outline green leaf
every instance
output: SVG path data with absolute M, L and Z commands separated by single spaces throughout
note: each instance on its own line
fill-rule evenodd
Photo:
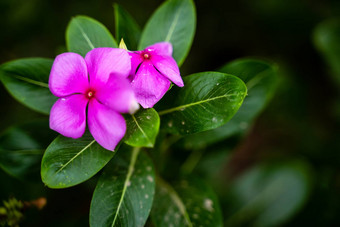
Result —
M 335 80 L 340 86 L 340 63 L 339 65 L 340 59 L 340 19 L 331 19 L 323 22 L 317 26 L 314 32 L 314 42 L 318 50 L 321 52 L 327 63 L 330 67 L 332 71 Z
M 11 61 L 0 66 L 0 78 L 5 87 L 12 96 L 18 101 L 24 105 L 34 110 L 45 114 L 49 114 L 51 108 L 54 103 L 57 99 L 55 96 L 53 96 L 48 87 L 49 74 L 54 60 L 49 59 L 39 58 L 29 58 L 27 59 L 22 59 Z
M 82 182 L 92 177 L 108 163 L 114 155 L 114 152 L 106 150 L 99 145 L 87 131 L 81 138 L 77 139 L 67 138 L 60 135 L 53 141 L 47 149 L 43 157 L 41 165 L 41 174 L 43 182 L 50 188 L 64 188 L 73 186 Z
M 242 80 L 234 76 L 222 73 L 214 72 L 204 72 L 191 75 L 184 78 L 184 88 L 172 88 L 178 92 L 173 101 L 164 101 L 168 103 L 173 103 L 170 109 L 167 109 L 159 112 L 159 114 L 162 118 L 162 123 L 167 130 L 171 133 L 184 135 L 191 134 L 216 128 L 224 124 L 232 118 L 242 104 L 243 100 L 247 93 L 247 89 Z
M 0 167 L 9 174 L 23 180 L 34 180 L 40 178 L 39 174 L 40 170 L 40 164 L 43 153 L 47 146 L 55 138 L 55 133 L 49 129 L 48 120 L 44 121 L 36 121 L 9 128 L 0 137 Z
M 124 149 L 119 151 L 119 153 L 105 169 L 99 180 L 92 199 L 90 211 L 90 226 L 104 226 L 144 226 L 150 212 L 155 191 L 155 175 L 152 162 L 147 155 L 139 150 L 141 148 L 135 148 L 127 147 Z
M 118 47 L 116 42 L 111 34 L 105 26 L 99 22 L 89 17 L 85 16 L 77 16 L 72 18 L 67 28 L 66 33 L 66 43 L 68 51 L 78 53 L 84 57 L 89 51 L 95 48 L 102 47 L 112 47 L 116 48 Z
M 129 145 L 136 147 L 153 147 L 159 130 L 160 123 L 160 119 L 157 112 L 151 108 L 149 109 L 145 109 L 139 110 L 136 114 L 132 115 L 125 115 L 125 118 L 127 126 L 127 130 L 124 138 L 124 142 Z
M 196 24 L 196 15 L 195 6 L 192 0 L 169 0 L 165 2 L 156 10 L 147 23 L 142 33 L 141 39 L 139 45 L 139 49 L 143 49 L 148 46 L 158 42 L 166 41 L 172 43 L 173 47 L 173 56 L 179 65 L 183 63 L 190 49 L 194 36 Z
M 279 163 L 262 164 L 255 167 L 245 173 L 233 183 L 229 192 L 229 198 L 227 219 L 224 226 L 280 226 L 294 214 L 300 210 L 302 206 L 306 201 L 310 192 L 311 186 L 311 178 L 309 166 L 304 162 L 296 160 L 292 160 Z
M 131 15 L 121 6 L 115 3 L 114 6 L 115 20 L 116 36 L 117 40 L 121 40 L 123 38 L 129 50 L 136 50 L 138 45 L 139 40 L 141 35 L 141 30 L 139 26 Z
M 242 79 L 246 85 L 248 90 L 248 94 L 243 102 L 242 106 L 235 115 L 229 122 L 222 126 L 213 130 L 208 131 L 189 136 L 184 138 L 184 143 L 186 148 L 201 147 L 222 140 L 230 136 L 237 134 L 245 133 L 254 120 L 268 104 L 272 97 L 277 86 L 278 82 L 277 68 L 276 65 L 265 61 L 253 59 L 238 59 L 227 64 L 218 71 L 225 73 L 235 75 Z
M 157 179 L 157 184 L 154 204 L 152 208 L 151 215 L 152 220 L 155 227 L 170 226 L 182 227 L 183 226 L 213 226 L 215 227 L 222 226 L 222 217 L 221 212 L 216 195 L 209 185 L 197 178 L 189 177 L 191 179 L 183 180 L 173 188 L 161 179 Z

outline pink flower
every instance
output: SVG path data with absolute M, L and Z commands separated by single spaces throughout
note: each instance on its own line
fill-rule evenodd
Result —
M 168 90 L 171 84 L 170 80 L 180 87 L 184 86 L 183 79 L 182 81 L 177 63 L 172 57 L 172 51 L 173 53 L 172 45 L 168 42 L 162 42 L 146 47 L 146 50 L 130 52 L 131 60 L 131 73 L 130 80 L 138 101 L 144 108 L 151 108 L 161 99 Z
M 96 48 L 87 53 L 85 59 L 81 56 L 75 53 L 64 53 L 57 56 L 52 67 L 49 80 L 49 88 L 54 95 L 61 98 L 52 106 L 50 117 L 50 128 L 58 132 L 64 136 L 74 138 L 79 138 L 84 134 L 86 126 L 86 117 L 89 130 L 96 141 L 104 148 L 110 150 L 114 150 L 116 146 L 123 137 L 126 130 L 126 123 L 121 113 L 135 112 L 139 106 L 136 100 L 132 87 L 127 79 L 131 68 L 130 58 L 126 50 L 111 48 Z

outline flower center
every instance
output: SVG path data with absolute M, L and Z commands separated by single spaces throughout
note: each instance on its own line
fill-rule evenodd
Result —
M 143 56 L 144 59 L 150 59 L 150 54 L 148 53 L 144 53 Z
M 86 96 L 89 100 L 90 99 L 94 97 L 95 92 L 93 90 L 89 90 L 88 92 L 87 90 Z

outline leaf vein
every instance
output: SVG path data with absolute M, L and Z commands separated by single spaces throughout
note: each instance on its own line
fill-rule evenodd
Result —
M 215 97 L 206 99 L 191 103 L 182 105 L 176 107 L 161 111 L 159 113 L 160 116 L 163 115 L 167 114 L 172 112 L 179 111 L 186 108 L 208 102 L 213 101 L 217 99 L 225 98 L 236 95 L 237 94 L 226 94 L 224 95 Z
M 139 124 L 138 124 L 137 120 L 134 115 L 131 115 L 134 121 L 139 129 L 142 133 L 145 138 L 146 138 L 150 145 L 152 145 L 152 143 L 150 139 L 146 134 Z
M 168 192 L 170 196 L 173 201 L 177 206 L 182 214 L 184 216 L 185 220 L 189 226 L 190 227 L 194 226 L 193 225 L 191 221 L 188 213 L 184 204 L 179 196 L 175 190 L 162 179 L 160 178 L 156 179 L 163 185 Z
M 177 25 L 179 17 L 182 7 L 179 7 L 179 9 L 176 14 L 172 23 L 170 27 L 166 37 L 164 41 L 169 42 L 175 29 L 176 24 Z
M 81 32 L 82 35 L 87 43 L 91 49 L 94 49 L 95 48 L 91 41 L 87 35 L 84 31 L 79 23 L 75 20 L 74 20 L 76 24 L 79 28 Z
M 17 75 L 13 75 L 13 77 L 19 80 L 25 81 L 25 82 L 40 86 L 42 87 L 49 88 L 48 84 L 43 82 L 32 80 L 34 79 L 30 79 L 22 76 Z
M 95 141 L 94 139 L 93 141 L 92 141 L 85 147 L 74 156 L 66 163 L 63 165 L 61 167 L 55 174 L 57 174 L 61 171 L 74 160 L 82 153 L 92 145 Z
M 140 151 L 140 148 L 134 148 L 134 150 L 132 152 L 131 158 L 131 162 L 130 162 L 127 174 L 122 191 L 122 194 L 120 200 L 118 204 L 116 213 L 111 226 L 113 227 L 115 225 L 116 219 L 117 221 L 119 211 L 121 206 L 124 199 L 125 194 L 131 177 L 134 170 L 134 168 L 138 155 Z

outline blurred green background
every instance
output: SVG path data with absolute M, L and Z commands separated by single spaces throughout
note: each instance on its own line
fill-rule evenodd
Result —
M 316 33 L 316 28 L 322 21 L 335 20 L 333 27 L 339 28 L 336 17 L 340 16 L 340 0 L 253 0 L 227 1 L 213 0 L 207 1 L 197 0 L 197 29 L 191 52 L 180 70 L 183 76 L 196 72 L 211 71 L 234 59 L 248 56 L 271 60 L 278 64 L 281 81 L 274 98 L 245 135 L 231 138 L 209 147 L 203 152 L 200 163 L 196 166 L 194 172 L 211 182 L 219 196 L 226 226 L 303 226 L 340 226 L 340 72 L 336 70 L 340 62 L 340 29 L 333 33 L 328 33 L 327 29 L 320 28 Z M 103 23 L 113 34 L 114 28 L 113 1 L 107 0 L 0 0 L 0 44 L 0 63 L 24 57 L 45 57 L 52 58 L 65 50 L 65 29 L 72 16 L 82 14 L 92 17 Z M 41 211 L 27 210 L 22 226 L 87 226 L 89 205 L 96 178 L 73 188 L 60 190 L 50 190 L 43 186 L 37 175 L 36 184 L 17 180 L 0 171 L 0 200 L 5 200 L 12 196 L 22 200 L 31 200 L 42 196 L 47 197 L 47 206 Z M 47 118 L 28 109 L 15 101 L 0 84 L 0 131 L 4 131 L 7 127 L 34 119 Z M 155 9 L 161 4 L 161 0 L 120 0 L 115 2 L 121 5 L 134 16 L 141 28 Z M 174 147 L 174 160 L 182 161 L 187 154 L 185 150 Z M 327 39 L 323 44 L 322 35 L 327 38 L 335 36 L 332 42 Z M 327 50 L 322 48 L 329 43 L 333 44 Z M 338 50 L 338 54 L 327 54 Z

